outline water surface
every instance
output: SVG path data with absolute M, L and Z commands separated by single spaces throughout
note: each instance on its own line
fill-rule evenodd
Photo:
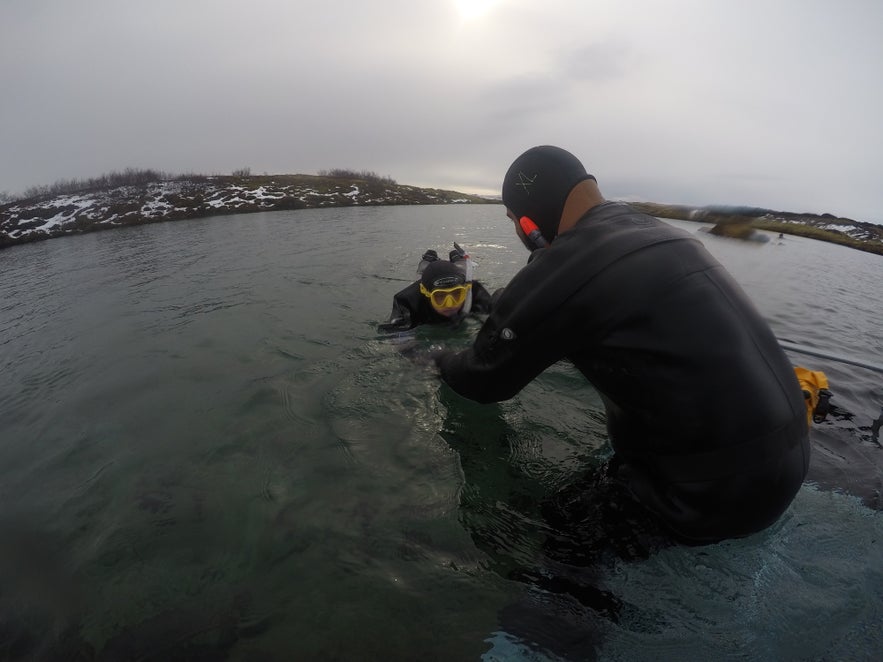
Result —
M 334 209 L 253 214 L 122 229 L 5 249 L 0 254 L 0 647 L 4 659 L 31 659 L 75 651 L 84 659 L 484 659 L 874 659 L 883 646 L 883 561 L 879 494 L 883 452 L 865 429 L 883 404 L 880 374 L 831 361 L 794 355 L 795 362 L 827 372 L 842 415 L 814 428 L 811 478 L 781 521 L 757 537 L 698 548 L 669 547 L 648 555 L 600 554 L 578 562 L 560 552 L 581 542 L 548 520 L 541 505 L 607 457 L 601 400 L 572 367 L 556 365 L 509 402 L 484 406 L 464 401 L 401 355 L 396 345 L 375 332 L 427 247 L 444 252 L 455 240 L 467 246 L 479 264 L 477 276 L 491 290 L 506 284 L 527 258 L 498 205 Z M 882 258 L 793 236 L 756 246 L 700 233 L 708 248 L 734 273 L 781 338 L 883 364 Z M 421 328 L 417 343 L 466 345 L 480 326 L 475 320 L 454 332 Z M 698 224 L 674 223 L 694 233 Z

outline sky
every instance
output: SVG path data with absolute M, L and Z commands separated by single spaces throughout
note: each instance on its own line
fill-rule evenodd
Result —
M 20 194 L 30 187 L 135 168 L 149 168 L 175 174 L 227 174 L 246 167 L 254 174 L 312 174 L 336 168 L 370 171 L 405 184 L 497 195 L 507 167 L 519 154 L 533 145 L 554 144 L 573 152 L 596 177 L 606 198 L 694 205 L 748 205 L 795 212 L 824 213 L 883 224 L 883 7 L 880 0 L 452 0 L 77 0 L 0 0 L 0 193 Z

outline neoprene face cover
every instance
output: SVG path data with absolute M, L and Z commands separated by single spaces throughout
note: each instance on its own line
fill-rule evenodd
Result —
M 593 175 L 587 173 L 580 161 L 571 153 L 558 147 L 545 145 L 533 147 L 522 154 L 512 163 L 504 178 L 502 189 L 502 200 L 505 206 L 519 218 L 526 215 L 535 222 L 546 240 L 550 243 L 555 237 L 567 197 L 574 186 L 585 179 L 596 179 Z

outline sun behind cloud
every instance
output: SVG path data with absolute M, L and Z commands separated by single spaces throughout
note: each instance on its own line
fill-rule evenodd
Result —
M 499 4 L 501 0 L 455 0 L 455 4 L 458 12 L 462 20 L 466 21 L 471 20 L 476 20 L 488 14 L 495 6 Z

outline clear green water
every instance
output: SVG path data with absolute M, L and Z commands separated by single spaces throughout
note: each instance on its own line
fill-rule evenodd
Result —
M 569 366 L 557 365 L 510 402 L 484 407 L 458 398 L 374 331 L 390 309 L 393 294 L 411 280 L 422 250 L 465 243 L 479 263 L 477 276 L 491 289 L 504 285 L 526 259 L 499 207 L 446 206 L 320 210 L 218 218 L 117 230 L 0 251 L 0 659 L 440 659 L 874 659 L 883 647 L 883 530 L 879 510 L 882 452 L 862 429 L 883 401 L 879 375 L 825 361 L 794 359 L 828 373 L 836 399 L 856 416 L 815 428 L 811 479 L 781 522 L 754 538 L 699 548 L 670 547 L 632 560 L 604 552 L 574 561 L 561 552 L 582 542 L 547 516 L 541 504 L 607 457 L 599 398 Z M 703 236 L 710 249 L 733 271 L 781 336 L 881 363 L 883 259 L 799 238 L 757 246 Z M 417 342 L 468 344 L 477 322 L 453 332 L 422 329 Z M 522 578 L 523 572 L 566 580 L 568 591 L 544 590 Z

